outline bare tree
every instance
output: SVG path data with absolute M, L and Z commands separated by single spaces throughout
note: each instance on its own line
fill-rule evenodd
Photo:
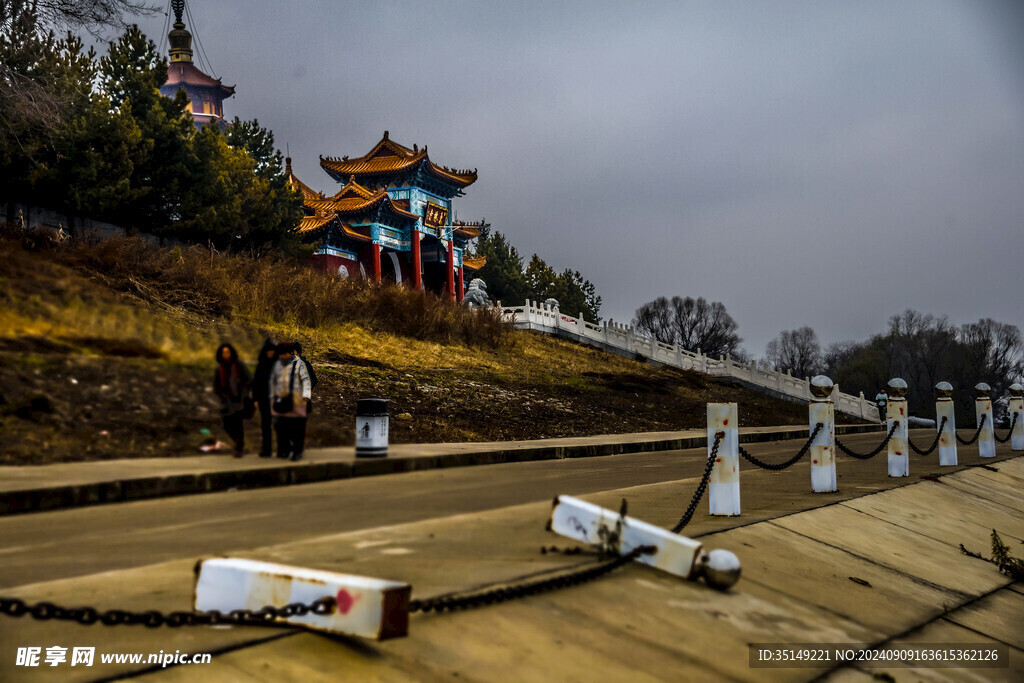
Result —
M 793 375 L 799 377 L 809 377 L 820 373 L 823 366 L 821 348 L 816 334 L 812 328 L 806 326 L 795 330 L 783 331 L 777 338 L 770 341 L 766 347 L 766 360 L 771 368 L 778 371 L 790 370 Z
M 61 122 L 70 99 L 53 80 L 48 70 L 39 66 L 52 48 L 54 31 L 83 30 L 93 35 L 100 35 L 105 29 L 125 27 L 128 16 L 151 14 L 157 11 L 155 7 L 132 0 L 0 0 L 0 145 L 13 144 L 24 150 L 22 139 L 32 131 L 53 131 Z
M 736 334 L 737 324 L 720 302 L 709 302 L 703 298 L 682 297 L 674 296 L 671 300 L 661 297 L 641 306 L 636 312 L 632 323 L 639 329 L 665 343 L 677 343 L 685 350 L 695 352 L 699 350 L 707 355 L 718 356 L 729 355 L 738 360 L 746 360 L 746 354 L 740 346 L 742 339 Z
M 23 19 L 28 14 L 32 15 L 43 30 L 83 29 L 95 35 L 109 28 L 120 29 L 126 27 L 130 16 L 150 15 L 159 11 L 156 6 L 131 0 L 0 0 L 0 31 L 6 32 L 12 24 Z
M 702 297 L 696 299 L 673 297 L 671 303 L 673 310 L 673 318 L 680 346 L 685 349 L 694 352 L 700 349 L 703 353 L 714 356 L 741 355 L 740 344 L 742 340 L 736 333 L 737 323 L 728 313 L 721 302 L 709 302 Z
M 975 323 L 962 325 L 960 333 L 960 339 L 962 346 L 963 362 L 960 381 L 965 389 L 971 387 L 978 382 L 985 382 L 991 385 L 993 396 L 999 404 L 1005 401 L 1005 394 L 1008 386 L 1024 377 L 1024 340 L 1018 327 L 986 318 Z
M 632 323 L 638 330 L 659 341 L 666 344 L 675 343 L 676 337 L 672 308 L 667 297 L 659 297 L 654 300 L 643 305 L 637 309 Z

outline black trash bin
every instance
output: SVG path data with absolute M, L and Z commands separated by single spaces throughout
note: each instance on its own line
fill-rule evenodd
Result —
M 356 417 L 356 446 L 355 453 L 356 457 L 383 457 L 387 455 L 389 422 L 388 399 L 370 398 L 357 400 Z

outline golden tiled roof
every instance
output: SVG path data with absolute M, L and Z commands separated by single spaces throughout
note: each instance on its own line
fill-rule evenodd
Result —
M 472 270 L 478 270 L 486 264 L 486 256 L 479 256 L 481 257 L 469 258 L 464 257 L 462 262 L 465 269 Z
M 296 230 L 299 235 L 305 235 L 318 232 L 331 222 L 337 218 L 337 214 L 332 212 L 318 211 L 314 215 L 308 216 L 303 216 Z
M 315 191 L 300 180 L 293 174 L 291 167 L 291 158 L 286 158 L 286 178 L 289 186 L 300 191 L 302 195 L 304 204 L 313 201 L 322 200 L 326 198 L 322 193 Z
M 458 236 L 468 239 L 472 239 L 480 236 L 481 232 L 480 227 L 473 225 L 460 225 L 458 222 L 453 225 L 453 233 Z
M 361 157 L 351 159 L 347 156 L 342 158 L 322 157 L 320 163 L 323 168 L 334 175 L 341 176 L 385 176 L 403 172 L 425 161 L 428 169 L 439 178 L 459 187 L 467 187 L 477 180 L 477 171 L 453 169 L 435 164 L 429 159 L 426 145 L 420 150 L 416 145 L 412 150 L 390 140 L 386 130 L 384 136 L 369 153 Z
M 369 242 L 373 239 L 367 234 L 363 233 L 342 222 L 341 227 L 344 233 L 349 237 L 362 241 Z
M 417 220 L 418 216 L 399 205 L 391 201 L 386 188 L 375 191 L 370 190 L 357 183 L 353 176 L 346 185 L 333 196 L 329 198 L 322 195 L 305 202 L 306 207 L 319 211 L 332 211 L 341 216 L 360 214 L 378 207 L 382 204 L 386 205 L 387 210 L 403 218 L 411 220 Z

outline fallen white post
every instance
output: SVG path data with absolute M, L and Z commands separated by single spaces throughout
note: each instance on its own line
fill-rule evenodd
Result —
M 995 448 L 994 427 L 991 394 L 991 387 L 987 384 L 982 382 L 975 386 L 976 400 L 976 414 L 977 424 L 982 425 L 977 440 L 980 458 L 991 458 L 996 456 Z M 981 423 L 984 418 L 984 424 Z
M 380 640 L 407 635 L 410 585 L 399 582 L 243 559 L 219 558 L 202 561 L 198 566 L 193 607 L 199 611 L 217 610 L 223 613 L 241 609 L 257 610 L 267 606 L 278 607 L 293 603 L 308 604 L 326 597 L 332 598 L 337 602 L 330 614 L 320 615 L 312 613 L 279 619 L 284 623 L 304 626 L 311 629 Z
M 712 403 L 707 405 L 707 446 L 709 458 L 714 446 L 716 432 L 725 432 L 719 443 L 714 465 L 709 478 L 708 494 L 711 515 L 736 516 L 740 515 L 740 493 L 738 437 L 738 412 L 736 403 Z
M 637 556 L 636 561 L 685 579 L 695 579 L 703 576 L 710 586 L 724 590 L 738 581 L 741 570 L 739 561 L 733 553 L 725 550 L 706 552 L 700 542 L 659 527 L 570 496 L 557 496 L 548 525 L 549 530 L 572 539 L 602 548 L 606 552 L 624 556 L 640 546 L 654 546 L 655 552 Z
M 905 397 L 907 390 L 907 383 L 898 377 L 888 381 L 888 397 L 886 407 L 886 423 L 887 433 L 896 424 L 896 429 L 888 443 L 888 476 L 893 477 L 904 477 L 909 476 L 909 461 L 907 403 Z
M 835 407 L 830 397 L 833 391 L 833 383 L 827 376 L 819 375 L 810 380 L 810 389 L 812 396 L 809 406 L 809 426 L 812 434 L 819 423 L 824 425 L 812 442 L 810 447 L 812 492 L 833 492 L 837 490 L 835 453 L 834 441 L 835 437 Z
M 954 466 L 958 465 L 956 436 L 955 407 L 952 398 L 953 386 L 949 383 L 944 381 L 938 383 L 935 388 L 936 392 L 936 418 L 938 425 L 942 424 L 942 419 L 946 417 L 946 422 L 939 437 L 939 466 Z
M 1017 383 L 1013 383 L 1009 388 L 1010 398 L 1008 406 L 1008 410 L 1013 428 L 1011 434 L 1011 448 L 1015 451 L 1024 450 L 1024 385 Z M 1014 424 L 1014 418 L 1017 418 Z

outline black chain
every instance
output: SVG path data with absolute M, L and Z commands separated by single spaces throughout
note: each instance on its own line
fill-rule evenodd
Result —
M 964 440 L 958 435 L 956 435 L 957 441 L 963 445 L 971 445 L 978 439 L 988 416 L 987 414 L 983 414 L 975 433 L 969 440 Z
M 916 453 L 923 456 L 926 456 L 933 452 L 937 447 L 941 438 L 942 432 L 948 420 L 948 416 L 943 416 L 939 425 L 935 439 L 932 445 L 928 449 L 923 450 L 914 445 L 912 441 L 908 438 L 908 443 L 911 449 Z
M 694 494 L 688 507 L 676 525 L 672 527 L 671 531 L 678 534 L 690 521 L 696 509 L 706 490 L 710 476 L 716 460 L 721 441 L 725 435 L 724 431 L 719 431 L 715 433 L 712 449 L 711 448 L 701 480 Z
M 850 456 L 855 458 L 864 460 L 869 459 L 879 454 L 887 445 L 896 431 L 899 425 L 899 421 L 894 421 L 892 426 L 882 443 L 876 448 L 869 453 L 861 454 L 853 451 L 844 445 L 837 437 L 836 440 L 836 445 L 841 451 Z
M 1006 437 L 1001 439 L 1000 437 L 993 432 L 994 439 L 1001 443 L 1006 443 L 1011 439 L 1016 423 L 1017 423 L 1018 413 L 1015 412 L 1012 418 L 1010 427 Z
M 461 595 L 443 595 L 420 600 L 416 599 L 409 601 L 409 612 L 440 612 L 471 608 L 498 603 L 584 583 L 598 578 L 636 559 L 642 555 L 655 552 L 656 546 L 638 546 L 628 553 L 595 565 L 590 564 L 578 571 L 546 579 L 532 581 Z
M 41 602 L 30 605 L 17 598 L 0 598 L 0 613 L 17 618 L 27 614 L 38 620 L 47 620 L 51 619 L 73 621 L 85 625 L 99 623 L 106 626 L 129 625 L 143 625 L 150 628 L 215 625 L 262 626 L 289 626 L 276 620 L 278 619 L 309 614 L 330 615 L 337 604 L 333 597 L 325 597 L 308 604 L 292 603 L 279 608 L 270 606 L 257 610 L 239 609 L 225 614 L 219 611 L 191 612 L 178 611 L 165 614 L 159 611 L 134 612 L 115 609 L 102 612 L 90 607 L 65 608 L 49 602 Z
M 791 458 L 784 462 L 775 464 L 764 462 L 749 453 L 743 448 L 739 446 L 739 454 L 749 462 L 762 469 L 774 471 L 781 471 L 791 466 L 797 462 L 805 455 L 820 432 L 824 427 L 824 423 L 817 423 L 808 440 L 800 450 Z

